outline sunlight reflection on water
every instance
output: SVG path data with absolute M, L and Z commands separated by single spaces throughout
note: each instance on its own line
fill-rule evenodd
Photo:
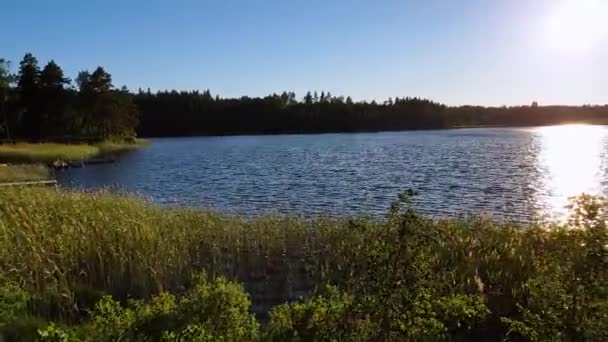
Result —
M 439 217 L 451 217 L 472 214 L 488 215 L 510 221 L 562 220 L 567 217 L 568 198 L 584 192 L 597 195 L 607 195 L 608 126 L 565 125 L 548 127 L 510 128 L 487 128 L 371 133 L 258 136 L 209 137 L 154 139 L 150 147 L 121 156 L 118 163 L 73 169 L 58 173 L 58 180 L 63 186 L 93 188 L 109 186 L 143 195 L 161 204 L 208 208 L 248 215 L 267 213 L 317 215 L 369 215 L 382 218 L 397 194 L 408 188 L 417 190 L 416 206 L 423 214 Z
M 604 148 L 606 143 L 607 133 L 606 128 L 602 126 L 580 125 L 563 125 L 559 126 L 543 127 L 534 129 L 540 139 L 540 153 L 538 157 L 538 165 L 544 178 L 541 185 L 545 189 L 544 194 L 538 200 L 542 202 L 540 216 L 561 220 L 567 217 L 568 211 L 569 198 L 583 193 L 602 195 L 602 172 L 605 162 Z

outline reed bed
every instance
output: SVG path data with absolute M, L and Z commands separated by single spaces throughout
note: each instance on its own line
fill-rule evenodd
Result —
M 368 332 L 387 331 L 387 335 L 373 338 L 393 338 L 441 336 L 499 339 L 514 336 L 522 340 L 541 340 L 545 337 L 565 336 L 602 338 L 608 324 L 608 299 L 605 285 L 608 281 L 608 237 L 604 221 L 597 215 L 605 205 L 589 198 L 574 210 L 579 215 L 568 224 L 517 225 L 476 217 L 454 220 L 434 220 L 418 216 L 409 210 L 391 210 L 385 220 L 317 218 L 270 216 L 246 219 L 209 211 L 162 208 L 135 197 L 104 192 L 86 192 L 31 188 L 0 191 L 0 281 L 16 284 L 33 297 L 28 305 L 31 315 L 70 324 L 86 321 L 95 304 L 106 294 L 124 304 L 133 299 L 149 299 L 161 293 L 181 294 L 191 289 L 193 276 L 203 271 L 213 279 L 221 276 L 242 284 L 251 297 L 253 312 L 264 321 L 274 306 L 324 294 L 329 283 L 345 293 L 337 304 L 331 304 L 333 299 L 315 299 L 304 306 L 282 306 L 270 316 L 270 325 L 278 335 L 318 324 L 307 320 L 354 303 L 354 308 L 333 313 L 324 323 L 333 334 L 346 333 L 336 315 L 360 327 L 372 326 Z M 430 320 L 438 322 L 434 327 L 412 327 L 407 331 L 428 331 L 428 335 L 406 335 L 400 327 Z M 422 297 L 429 313 L 413 311 L 411 321 L 402 321 Z M 359 329 L 348 334 L 360 334 Z
M 0 183 L 11 182 L 33 181 L 46 180 L 51 179 L 51 172 L 48 168 L 43 165 L 30 164 L 24 165 L 16 165 L 0 164 Z

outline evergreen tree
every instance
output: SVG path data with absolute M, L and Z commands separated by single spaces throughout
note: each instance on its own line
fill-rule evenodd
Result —
M 40 87 L 38 100 L 39 102 L 39 119 L 43 125 L 39 133 L 41 137 L 46 136 L 59 136 L 64 134 L 65 126 L 69 124 L 65 120 L 65 114 L 67 102 L 64 86 L 69 83 L 69 79 L 65 78 L 62 69 L 52 59 L 43 69 L 40 75 Z
M 9 117 L 8 113 L 7 104 L 9 98 L 10 86 L 11 78 L 9 73 L 10 65 L 8 61 L 4 59 L 0 58 L 0 118 L 2 118 L 2 122 L 0 125 L 0 131 L 3 131 L 5 137 L 10 140 L 11 139 Z
M 22 97 L 35 94 L 38 88 L 40 79 L 40 72 L 37 59 L 30 53 L 26 53 L 20 63 L 18 79 L 18 87 L 20 90 Z
M 289 98 L 288 100 L 289 104 L 296 104 L 297 102 L 297 98 L 295 92 L 290 92 L 289 94 Z
M 89 81 L 91 89 L 95 92 L 100 93 L 104 93 L 109 91 L 113 88 L 111 75 L 105 71 L 103 67 L 99 66 L 90 76 L 90 81 Z
M 306 105 L 312 105 L 313 103 L 313 98 L 310 91 L 308 91 L 303 100 Z
M 83 93 L 87 93 L 92 91 L 91 82 L 91 75 L 88 71 L 84 70 L 85 71 L 80 71 L 76 79 L 76 83 L 80 92 Z
M 62 70 L 52 59 L 43 69 L 40 75 L 40 84 L 42 88 L 64 89 L 64 85 L 69 84 L 69 79 L 64 78 L 64 74 Z
M 24 134 L 31 138 L 39 138 L 44 125 L 40 113 L 40 108 L 37 99 L 39 95 L 40 81 L 40 71 L 37 59 L 30 53 L 26 53 L 20 63 L 17 86 L 19 90 L 20 105 L 24 110 L 22 122 Z

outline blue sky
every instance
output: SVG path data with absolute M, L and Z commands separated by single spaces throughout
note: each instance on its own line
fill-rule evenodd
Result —
M 2 2 L 0 56 L 13 61 L 15 67 L 25 52 L 33 52 L 42 65 L 52 58 L 63 67 L 69 77 L 74 78 L 78 71 L 102 65 L 112 74 L 116 86 L 126 85 L 131 89 L 208 89 L 225 97 L 248 95 L 258 96 L 290 89 L 300 97 L 308 90 L 326 90 L 335 95 L 351 95 L 354 99 L 379 100 L 397 96 L 422 96 L 452 105 L 469 104 L 494 105 L 528 104 L 534 100 L 542 104 L 567 104 L 608 103 L 608 30 L 603 29 L 608 10 L 605 0 L 430 0 L 422 1 L 304 0 L 228 0 L 198 1 L 116 0 L 93 1 L 71 0 L 41 1 L 22 0 Z

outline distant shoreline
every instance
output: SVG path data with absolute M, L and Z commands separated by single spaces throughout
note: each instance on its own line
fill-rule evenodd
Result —
M 252 133 L 248 132 L 224 134 L 203 134 L 181 135 L 159 135 L 143 136 L 144 139 L 181 138 L 212 137 L 252 136 L 267 136 L 290 135 L 311 135 L 334 134 L 347 134 L 370 133 L 389 133 L 404 132 L 427 131 L 435 131 L 458 130 L 464 129 L 505 128 L 546 127 L 568 125 L 588 125 L 601 126 L 608 125 L 608 118 L 606 121 L 598 122 L 574 121 L 558 123 L 531 125 L 482 125 L 460 126 L 437 128 L 417 128 L 407 129 L 385 130 L 378 130 L 332 131 L 304 131 L 282 132 L 264 132 Z

